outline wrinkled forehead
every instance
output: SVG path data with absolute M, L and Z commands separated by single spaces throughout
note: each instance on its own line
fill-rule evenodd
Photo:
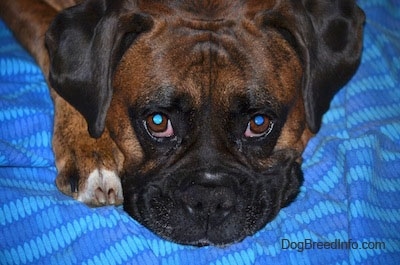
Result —
M 137 80 L 135 87 L 142 87 L 137 92 L 137 97 L 150 101 L 157 99 L 188 97 L 195 107 L 200 107 L 207 100 L 218 106 L 225 108 L 229 108 L 239 100 L 259 104 L 268 101 L 284 101 L 296 86 L 293 75 L 300 75 L 294 70 L 297 62 L 294 51 L 276 31 L 260 29 L 253 20 L 243 17 L 207 20 L 176 15 L 157 20 L 153 29 L 150 33 L 144 35 L 128 50 L 120 64 L 123 72 L 132 72 L 126 74 L 127 78 L 134 76 Z M 286 68 L 288 64 L 292 64 L 290 73 Z

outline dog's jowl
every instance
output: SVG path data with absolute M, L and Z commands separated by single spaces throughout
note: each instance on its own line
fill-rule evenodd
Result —
M 125 209 L 131 216 L 162 237 L 179 243 L 202 246 L 231 244 L 255 233 L 275 217 L 280 210 L 295 199 L 302 184 L 301 156 L 309 138 L 319 130 L 322 117 L 334 95 L 355 73 L 360 60 L 364 14 L 353 0 L 292 0 L 204 1 L 200 0 L 172 1 L 87 0 L 72 6 L 57 0 L 32 4 L 37 8 L 15 3 L 28 1 L 5 0 L 1 5 L 3 18 L 8 22 L 22 42 L 34 55 L 48 78 L 55 105 L 54 147 L 58 171 L 57 184 L 60 190 L 88 204 L 98 205 L 123 203 Z M 29 34 L 17 29 L 27 21 L 13 18 L 17 8 L 25 8 L 24 12 L 30 14 Z

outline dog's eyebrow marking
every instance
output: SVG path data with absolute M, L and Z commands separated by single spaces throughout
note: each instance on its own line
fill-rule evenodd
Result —
M 144 105 L 152 108 L 156 108 L 171 109 L 179 111 L 187 111 L 193 108 L 193 101 L 188 93 L 182 92 L 174 86 L 166 85 L 168 86 L 162 86 L 158 88 L 149 96 L 145 100 Z
M 169 85 L 162 85 L 153 90 L 153 91 L 150 96 L 146 98 L 146 101 L 148 101 L 148 103 L 155 102 L 161 103 L 162 102 L 170 102 L 172 97 L 173 99 L 177 89 L 173 86 Z
M 147 96 L 143 98 L 142 103 L 139 105 L 153 107 L 167 108 L 171 106 L 172 104 L 173 99 L 177 97 L 174 94 L 175 89 L 170 86 L 163 86 L 152 90 Z
M 232 113 L 247 113 L 267 109 L 277 114 L 282 107 L 276 99 L 269 93 L 267 93 L 268 90 L 264 88 L 260 88 L 258 89 L 248 89 L 239 94 L 234 95 L 230 99 L 229 111 Z

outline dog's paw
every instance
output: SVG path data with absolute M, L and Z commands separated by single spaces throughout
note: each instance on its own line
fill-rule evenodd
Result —
M 53 142 L 56 159 L 56 164 L 58 171 L 58 175 L 56 180 L 56 184 L 59 190 L 75 199 L 91 206 L 111 205 L 119 205 L 123 203 L 123 194 L 119 174 L 122 168 L 123 157 L 114 143 L 111 139 L 107 137 L 97 140 L 88 137 L 83 141 L 77 141 L 73 144 L 69 142 L 57 141 Z
M 91 206 L 112 205 L 119 205 L 123 203 L 123 196 L 120 177 L 118 176 L 118 172 L 115 168 L 111 169 L 108 167 L 93 167 L 87 166 L 93 162 L 86 159 L 81 159 L 83 161 L 71 163 L 69 162 L 59 167 L 59 172 L 56 181 L 57 186 L 63 193 L 75 198 L 75 199 Z
M 88 166 L 94 161 L 88 161 L 87 159 L 83 159 L 79 162 L 75 161 L 74 163 L 69 162 L 59 167 L 59 172 L 56 181 L 57 187 L 64 193 L 82 202 L 91 206 L 112 205 L 119 205 L 123 203 L 123 196 L 120 177 L 118 176 L 118 172 L 116 168 L 108 167 L 94 167 Z
M 89 204 L 100 205 L 117 204 L 115 205 L 122 204 L 123 200 L 122 190 L 121 183 L 120 179 L 116 172 L 105 169 L 96 169 L 91 173 L 90 173 L 83 188 L 77 193 L 77 200 Z

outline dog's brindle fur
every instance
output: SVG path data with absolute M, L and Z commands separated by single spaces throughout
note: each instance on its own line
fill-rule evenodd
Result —
M 362 44 L 363 12 L 351 0 L 284 0 L 280 1 L 266 0 L 230 1 L 226 0 L 146 1 L 112 0 L 89 0 L 71 8 L 76 1 L 3 0 L 0 4 L 1 15 L 25 47 L 33 54 L 49 81 L 55 106 L 54 149 L 58 171 L 57 185 L 61 191 L 91 205 L 116 204 L 124 203 L 124 209 L 132 216 L 161 236 L 179 243 L 198 245 L 223 245 L 238 241 L 254 233 L 275 217 L 279 210 L 295 198 L 302 182 L 301 155 L 309 138 L 319 130 L 322 115 L 326 111 L 333 96 L 353 75 L 359 63 Z M 154 134 L 148 119 L 157 113 L 169 120 L 172 133 L 162 136 Z M 248 129 L 255 116 L 265 117 L 269 125 L 259 135 Z

